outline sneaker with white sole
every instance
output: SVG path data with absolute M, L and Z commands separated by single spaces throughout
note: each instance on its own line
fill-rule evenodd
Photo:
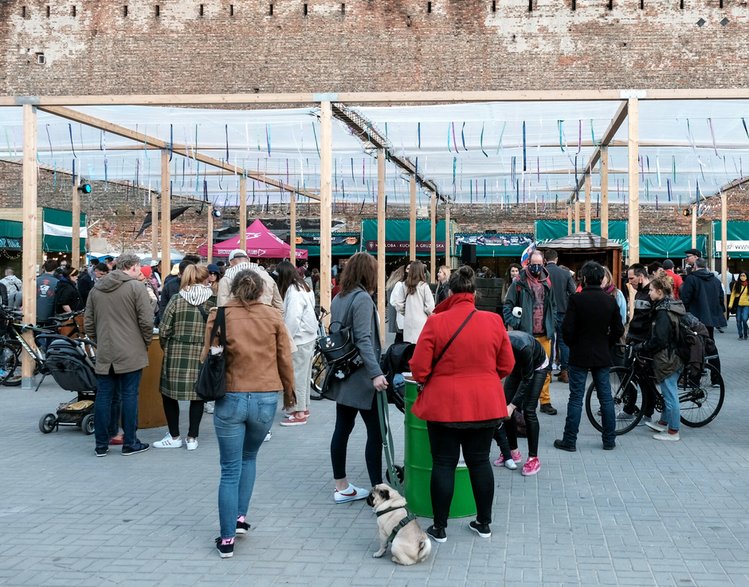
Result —
M 216 547 L 219 553 L 220 558 L 229 558 L 233 557 L 234 549 L 234 538 L 225 540 L 218 536 L 215 541 Z
M 245 535 L 248 533 L 251 526 L 250 524 L 246 522 L 244 518 L 242 518 L 237 520 L 236 525 L 236 535 L 240 536 Z
M 175 439 L 168 432 L 165 437 L 161 441 L 157 441 L 153 443 L 153 447 L 158 448 L 181 448 L 183 445 L 183 440 L 179 437 Z
M 307 424 L 307 417 L 305 416 L 300 417 L 292 415 L 290 415 L 280 422 L 280 425 L 284 427 L 299 426 Z
M 207 414 L 213 414 L 214 412 L 214 402 L 210 401 L 212 402 L 205 402 L 204 405 L 204 412 Z
M 445 528 L 437 527 L 433 525 L 426 529 L 427 535 L 436 542 L 441 543 L 445 543 L 447 540 Z
M 661 432 L 653 435 L 653 438 L 660 441 L 666 441 L 675 442 L 680 440 L 680 436 L 678 431 L 673 433 L 668 430 L 665 430 Z
M 334 500 L 336 504 L 344 503 L 364 499 L 368 497 L 370 491 L 349 484 L 345 490 L 342 491 L 334 490 Z
M 654 430 L 659 433 L 664 431 L 667 430 L 667 426 L 665 422 L 657 421 L 649 421 L 651 422 L 646 422 L 646 425 L 653 430 Z
M 264 442 L 267 442 L 271 440 L 272 436 L 272 432 L 269 431 L 266 435 L 264 439 Z
M 198 439 L 196 438 L 187 438 L 185 442 L 186 446 L 186 449 L 189 451 L 197 449 L 198 445 Z
M 499 457 L 493 461 L 493 465 L 497 467 L 503 466 L 511 470 L 517 469 L 517 465 L 512 458 L 507 459 L 500 453 Z
M 481 524 L 476 521 L 469 522 L 469 528 L 478 534 L 481 538 L 491 538 L 491 530 L 489 524 Z
M 530 457 L 523 466 L 522 470 L 521 472 L 523 476 L 530 476 L 535 475 L 539 472 L 541 467 L 539 459 L 536 457 Z

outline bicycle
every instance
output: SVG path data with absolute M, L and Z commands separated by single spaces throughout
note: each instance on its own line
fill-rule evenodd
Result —
M 610 378 L 616 425 L 615 434 L 619 435 L 627 433 L 638 426 L 643 416 L 641 408 L 643 395 L 642 389 L 643 381 L 653 390 L 655 410 L 663 412 L 665 406 L 663 397 L 657 387 L 652 370 L 646 364 L 650 359 L 635 356 L 633 345 L 622 345 L 625 349 L 625 366 L 615 366 L 610 369 Z M 685 369 L 680 377 L 677 385 L 680 405 L 680 421 L 685 425 L 691 427 L 702 427 L 711 422 L 717 415 L 722 407 L 725 396 L 725 384 L 719 371 L 707 361 L 718 358 L 716 354 L 705 357 L 698 379 L 690 378 Z M 586 413 L 592 425 L 599 431 L 603 431 L 600 406 L 593 382 L 586 391 L 585 402 Z
M 319 348 L 316 348 L 312 360 L 311 389 L 310 399 L 315 400 L 323 400 L 322 389 L 327 371 L 327 365 Z M 318 317 L 318 338 L 325 336 L 327 334 L 323 319 L 328 313 L 325 309 L 321 307 Z

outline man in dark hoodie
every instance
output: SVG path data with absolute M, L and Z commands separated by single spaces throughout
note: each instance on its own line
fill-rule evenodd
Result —
M 542 251 L 535 251 L 530 255 L 529 264 L 520 272 L 518 280 L 513 282 L 507 291 L 503 308 L 503 317 L 506 325 L 515 330 L 520 330 L 532 334 L 544 348 L 547 356 L 551 356 L 551 340 L 555 332 L 556 304 L 554 293 L 549 276 L 543 264 L 544 259 Z M 540 411 L 550 415 L 556 415 L 557 411 L 551 404 L 549 389 L 551 378 L 549 371 L 540 395 Z
M 680 289 L 680 298 L 683 302 L 687 312 L 691 313 L 705 325 L 710 336 L 714 341 L 714 329 L 726 327 L 727 323 L 725 316 L 725 298 L 721 284 L 717 277 L 707 269 L 707 260 L 700 257 L 695 260 L 693 270 L 686 276 Z M 720 359 L 710 360 L 719 373 L 720 369 Z
M 85 315 L 85 334 L 97 343 L 96 371 L 98 384 L 95 405 L 95 453 L 97 457 L 105 457 L 109 450 L 111 417 L 113 396 L 119 391 L 122 404 L 122 424 L 124 435 L 122 455 L 132 455 L 148 450 L 149 444 L 138 441 L 136 434 L 138 415 L 138 393 L 142 369 L 148 365 L 147 347 L 153 336 L 153 313 L 149 297 L 144 287 L 137 278 L 140 273 L 140 260 L 136 255 L 124 254 L 118 258 L 115 270 L 96 282 L 88 298 Z

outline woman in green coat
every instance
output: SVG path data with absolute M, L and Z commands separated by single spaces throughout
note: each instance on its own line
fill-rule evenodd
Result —
M 190 401 L 188 436 L 185 441 L 187 450 L 195 450 L 198 445 L 199 426 L 202 418 L 204 402 L 194 393 L 194 386 L 198 375 L 200 353 L 202 349 L 205 333 L 205 325 L 209 308 L 215 304 L 208 299 L 212 296 L 212 288 L 208 285 L 209 271 L 204 265 L 190 265 L 183 271 L 179 293 L 173 296 L 167 305 L 160 323 L 159 341 L 165 353 L 161 372 L 160 389 L 169 431 L 162 440 L 152 444 L 156 448 L 181 448 L 183 444 L 179 429 L 179 401 Z

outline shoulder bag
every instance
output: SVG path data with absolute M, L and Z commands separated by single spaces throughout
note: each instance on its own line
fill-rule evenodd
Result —
M 209 353 L 204 362 L 200 366 L 197 380 L 195 384 L 195 392 L 203 401 L 213 401 L 223 398 L 226 392 L 225 352 L 226 342 L 225 308 L 219 306 L 211 332 Z M 220 351 L 214 354 L 213 344 L 218 332 Z
M 470 320 L 476 312 L 475 308 L 474 310 L 470 312 L 463 322 L 448 341 L 439 354 L 432 362 L 431 369 L 424 382 L 419 384 L 418 385 L 418 392 L 421 393 L 421 392 L 430 380 L 434 372 L 435 367 L 458 335 Z

